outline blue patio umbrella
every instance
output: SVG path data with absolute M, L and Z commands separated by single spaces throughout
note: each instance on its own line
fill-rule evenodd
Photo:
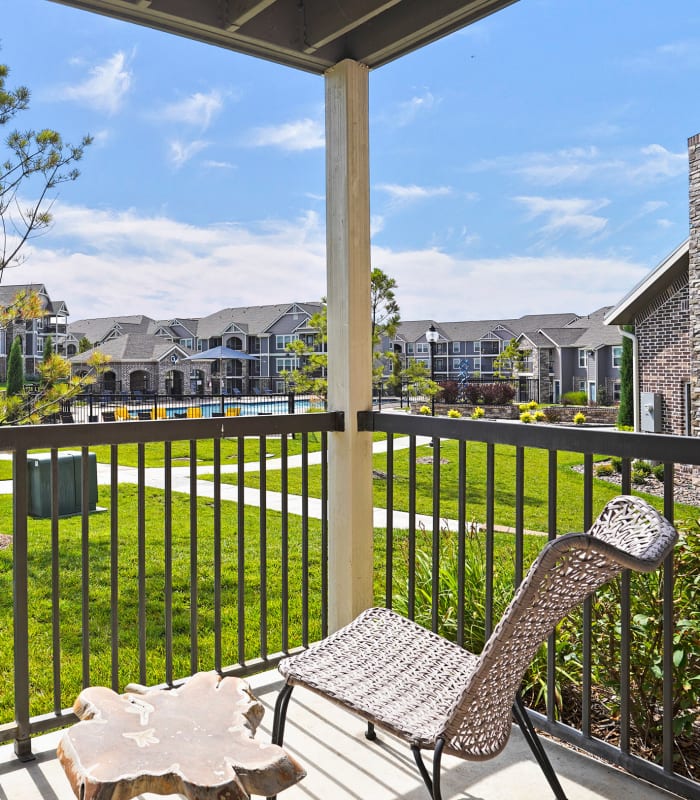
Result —
M 258 356 L 251 355 L 239 350 L 232 349 L 222 345 L 220 345 L 187 357 L 182 360 L 198 361 L 196 360 L 207 361 L 221 361 L 225 359 L 250 360 L 258 360 Z M 221 365 L 220 362 L 218 372 L 221 373 Z

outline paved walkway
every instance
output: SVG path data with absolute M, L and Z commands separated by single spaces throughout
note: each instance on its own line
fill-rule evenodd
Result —
M 173 491 L 190 494 L 191 469 L 189 465 L 171 467 L 171 485 Z M 163 490 L 165 486 L 165 471 L 163 467 L 151 467 L 144 470 L 146 486 Z M 138 468 L 120 465 L 118 469 L 118 483 L 138 484 Z M 196 480 L 196 493 L 198 497 L 214 498 L 214 482 L 210 480 Z M 245 505 L 259 508 L 261 504 L 261 493 L 257 488 L 245 487 L 244 494 Z M 269 510 L 282 511 L 282 496 L 280 492 L 267 491 L 265 495 L 266 506 Z M 393 510 L 393 528 L 408 530 L 411 518 L 408 512 Z M 302 516 L 304 501 L 302 496 L 289 494 L 287 506 L 290 514 Z M 109 485 L 111 481 L 111 468 L 109 464 L 97 462 L 97 480 L 99 485 Z M 221 483 L 221 500 L 238 502 L 238 486 L 226 483 Z M 320 498 L 308 497 L 307 502 L 307 512 L 310 518 L 321 519 L 322 507 Z M 373 511 L 373 525 L 378 528 L 387 527 L 387 509 L 375 507 Z M 415 525 L 431 530 L 433 522 L 432 515 L 416 514 Z M 394 452 L 406 449 L 410 446 L 410 436 L 394 438 Z M 267 472 L 282 469 L 282 459 L 276 458 L 266 461 Z M 300 468 L 302 464 L 302 455 L 294 455 L 287 458 L 288 468 Z M 314 451 L 307 454 L 308 465 L 321 464 L 321 451 Z M 440 517 L 441 527 L 457 531 L 457 520 Z M 260 472 L 259 460 L 244 463 L 244 472 Z M 12 480 L 0 481 L 0 494 L 12 494 Z M 387 452 L 387 440 L 373 442 L 373 453 Z M 237 474 L 239 467 L 235 464 L 221 465 L 221 474 Z M 196 466 L 197 475 L 213 475 L 213 466 Z M 431 437 L 416 437 L 416 446 L 431 444 Z M 512 528 L 495 526 L 496 531 L 513 532 Z M 12 459 L 11 454 L 0 454 L 0 459 Z M 524 533 L 539 533 L 532 530 Z

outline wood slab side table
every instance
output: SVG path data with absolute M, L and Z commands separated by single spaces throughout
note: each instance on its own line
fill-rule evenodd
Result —
M 247 800 L 251 795 L 272 796 L 302 779 L 306 771 L 281 747 L 253 739 L 264 712 L 262 704 L 255 698 L 246 682 L 236 677 L 223 677 L 214 671 L 195 674 L 179 688 L 128 691 L 120 696 L 106 687 L 91 687 L 81 692 L 72 708 L 81 721 L 65 731 L 59 743 L 58 757 L 78 800 L 128 800 L 144 792 L 184 795 L 188 800 Z

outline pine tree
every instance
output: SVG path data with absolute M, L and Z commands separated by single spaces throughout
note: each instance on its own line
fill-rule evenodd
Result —
M 20 336 L 14 339 L 12 344 L 8 360 L 7 379 L 7 393 L 8 397 L 14 396 L 22 393 L 24 386 L 24 361 L 22 353 Z
M 633 362 L 632 341 L 627 337 L 623 337 L 621 358 L 620 365 L 620 402 L 618 412 L 618 426 L 632 427 L 634 424 L 634 410 Z M 628 332 L 633 332 L 632 326 L 628 325 L 623 328 Z

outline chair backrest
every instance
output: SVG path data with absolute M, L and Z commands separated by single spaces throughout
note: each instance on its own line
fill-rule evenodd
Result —
M 511 708 L 524 674 L 538 649 L 561 620 L 593 592 L 627 568 L 642 572 L 651 572 L 658 568 L 677 540 L 677 532 L 669 522 L 644 500 L 631 496 L 618 496 L 608 503 L 588 533 L 568 534 L 552 540 L 541 551 L 485 645 L 475 669 L 445 723 L 446 752 L 489 757 L 498 753 L 506 743 L 511 729 Z

